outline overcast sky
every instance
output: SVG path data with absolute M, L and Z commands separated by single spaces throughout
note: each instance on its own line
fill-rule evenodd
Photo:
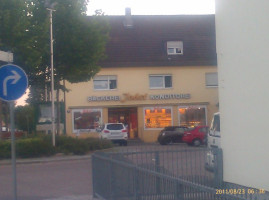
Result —
M 125 15 L 125 7 L 130 7 L 133 15 L 165 15 L 188 14 L 215 14 L 215 0 L 90 0 L 88 7 L 88 15 L 93 15 L 97 9 L 101 9 L 106 15 Z

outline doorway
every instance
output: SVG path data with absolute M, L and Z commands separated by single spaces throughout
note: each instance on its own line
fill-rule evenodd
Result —
M 108 122 L 111 123 L 123 123 L 126 127 L 128 131 L 128 138 L 133 139 L 137 138 L 138 136 L 138 125 L 137 112 L 137 108 L 135 107 L 130 107 L 126 108 L 109 108 L 108 111 Z

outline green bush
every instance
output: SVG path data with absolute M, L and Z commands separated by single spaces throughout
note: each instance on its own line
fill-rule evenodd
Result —
M 98 150 L 104 149 L 111 148 L 113 147 L 113 143 L 112 145 L 111 141 L 107 140 L 103 140 L 96 138 L 89 138 L 85 139 L 85 140 L 88 146 L 89 150 L 89 151 Z
M 52 145 L 52 144 L 40 137 L 41 138 L 28 138 L 20 139 L 16 140 L 16 157 L 21 158 L 39 157 L 42 156 L 48 156 L 52 155 L 56 153 L 55 149 Z M 11 158 L 11 143 L 10 139 L 5 141 L 1 141 L 0 144 L 0 159 L 6 159 Z
M 56 136 L 56 149 L 52 144 L 52 137 L 47 135 L 43 136 L 37 135 L 39 136 L 33 136 L 28 138 L 16 139 L 16 156 L 19 158 L 30 158 L 35 157 L 50 156 L 56 153 L 72 154 L 77 155 L 83 155 L 91 151 L 110 148 L 114 146 L 109 140 L 103 140 L 95 138 L 80 139 L 66 136 Z M 11 157 L 11 143 L 9 139 L 5 141 L 0 141 L 0 159 L 6 159 Z
M 54 147 L 53 146 L 51 141 L 45 140 L 45 139 L 41 137 L 40 138 L 36 137 L 38 138 L 30 138 L 19 140 L 16 143 L 16 153 L 18 157 L 23 158 L 38 157 L 43 156 L 47 156 L 54 155 L 56 152 Z
M 58 152 L 62 152 L 63 153 L 68 154 L 72 153 L 76 155 L 81 155 L 85 154 L 90 151 L 108 148 L 110 148 L 113 146 L 111 142 L 110 141 L 102 140 L 95 138 L 80 139 L 66 136 L 58 136 L 56 139 L 56 145 L 58 149 Z
M 0 159 L 6 159 L 11 157 L 11 143 L 8 139 L 8 141 L 0 141 Z

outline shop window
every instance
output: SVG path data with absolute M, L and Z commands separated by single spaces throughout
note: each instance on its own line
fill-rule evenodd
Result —
M 218 87 L 218 73 L 206 73 L 205 75 L 206 83 L 206 87 Z
M 170 55 L 183 55 L 183 42 L 181 41 L 168 41 L 167 44 L 167 54 Z
M 95 76 L 93 80 L 94 85 L 94 89 L 97 90 L 112 90 L 117 88 L 117 77 L 115 76 L 109 75 L 111 76 L 103 75 L 101 76 Z
M 144 119 L 145 129 L 151 129 L 162 128 L 173 125 L 172 124 L 172 110 L 171 108 L 163 107 L 152 107 L 148 108 L 144 108 Z
M 206 107 L 204 106 L 188 106 L 184 107 L 179 107 L 179 113 L 180 125 L 185 126 L 192 127 L 200 125 L 206 125 L 207 120 L 206 119 Z
M 94 131 L 101 125 L 102 121 L 102 110 L 100 109 L 74 109 L 72 112 L 73 128 L 73 132 L 78 132 L 78 131 L 82 132 L 84 131 L 88 132 L 90 131 Z
M 158 89 L 171 88 L 172 86 L 172 76 L 170 75 L 151 75 L 149 76 L 150 88 L 153 89 Z

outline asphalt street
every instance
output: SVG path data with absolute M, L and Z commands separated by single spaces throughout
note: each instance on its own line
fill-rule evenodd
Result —
M 93 200 L 92 193 L 92 178 L 91 159 L 91 155 L 84 156 L 56 156 L 47 158 L 27 159 L 18 159 L 17 162 L 17 200 Z M 9 160 L 7 161 L 0 161 L 0 200 L 13 200 L 12 173 L 12 167 Z M 111 150 L 113 151 L 144 152 L 155 150 L 167 150 L 191 148 L 183 144 L 177 144 L 164 146 L 157 144 L 135 144 L 131 144 L 126 147 L 116 147 Z M 171 158 L 169 162 L 175 159 Z
M 18 200 L 90 200 L 92 195 L 91 178 L 91 159 L 82 159 L 84 160 L 58 161 L 53 162 L 18 164 L 17 167 L 17 192 Z M 0 168 L 0 200 L 11 200 L 15 198 L 13 198 L 12 181 L 12 165 L 2 165 Z

